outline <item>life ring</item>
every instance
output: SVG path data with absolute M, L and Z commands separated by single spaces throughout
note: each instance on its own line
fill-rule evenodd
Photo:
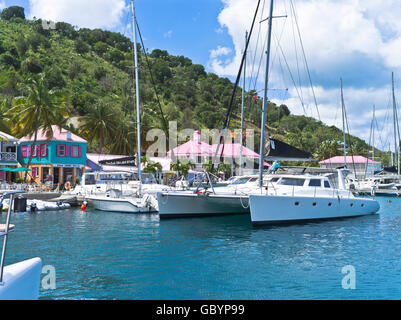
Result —
M 64 188 L 69 191 L 71 190 L 71 184 L 68 180 L 64 185 Z

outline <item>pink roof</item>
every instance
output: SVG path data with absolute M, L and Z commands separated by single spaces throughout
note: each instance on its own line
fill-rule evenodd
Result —
M 66 135 L 69 131 L 56 125 L 52 125 L 53 135 L 52 137 L 48 138 L 47 137 L 44 132 L 40 129 L 37 136 L 37 141 L 48 141 L 52 140 L 61 141 L 67 141 L 76 142 L 87 143 L 87 141 L 80 137 L 72 133 L 70 138 Z M 34 135 L 30 135 L 32 136 L 25 136 L 18 141 L 23 142 L 28 142 L 33 141 L 34 137 Z
M 209 156 L 213 155 L 213 153 L 212 146 L 206 143 L 199 140 L 191 140 L 173 149 L 174 155 L 177 156 L 188 156 L 192 155 L 199 156 Z M 170 150 L 167 154 L 169 158 L 171 154 Z
M 373 163 L 380 164 L 380 162 L 374 161 L 363 156 L 346 156 L 346 163 Z M 344 156 L 336 156 L 329 159 L 324 160 L 319 162 L 321 164 L 328 164 L 333 163 L 337 164 L 340 163 L 344 163 Z
M 223 145 L 220 145 L 218 155 L 220 155 L 222 150 L 223 150 L 223 152 L 222 156 L 225 157 L 240 157 L 241 148 L 240 144 L 233 143 L 235 144 L 225 144 L 224 147 L 224 151 L 223 149 Z M 242 154 L 244 157 L 259 158 L 259 154 L 258 154 L 252 150 L 244 146 L 242 146 Z M 216 152 L 217 147 L 217 143 L 212 146 L 213 152 Z

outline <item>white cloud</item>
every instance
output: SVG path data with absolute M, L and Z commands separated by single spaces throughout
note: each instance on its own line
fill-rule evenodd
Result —
M 59 21 L 67 22 L 78 27 L 97 28 L 113 28 L 118 27 L 121 23 L 122 18 L 127 9 L 126 5 L 124 0 L 29 0 L 30 4 L 30 18 L 34 17 L 41 18 L 58 22 Z
M 339 78 L 344 77 L 344 91 L 351 133 L 368 140 L 372 105 L 376 105 L 378 118 L 378 122 L 383 124 L 383 132 L 389 133 L 389 126 L 384 125 L 384 115 L 387 111 L 390 91 L 391 71 L 395 72 L 396 78 L 401 76 L 401 21 L 398 16 L 401 11 L 401 2 L 396 0 L 381 1 L 376 0 L 299 0 L 293 1 L 309 68 L 311 75 L 322 121 L 328 124 L 334 124 L 341 129 Z M 302 55 L 301 45 L 298 38 L 295 20 L 289 0 L 275 1 L 274 16 L 287 15 L 287 18 L 278 18 L 273 20 L 273 31 L 271 51 L 271 62 L 269 78 L 269 88 L 289 88 L 288 92 L 282 95 L 270 92 L 269 97 L 277 103 L 286 103 L 294 114 L 305 114 L 298 96 L 300 95 L 305 103 L 306 115 L 318 118 Z M 256 6 L 258 0 L 222 0 L 224 7 L 218 17 L 219 27 L 230 35 L 233 43 L 232 54 L 229 61 L 222 61 L 211 49 L 208 69 L 222 76 L 237 76 L 244 45 L 244 33 L 250 27 Z M 258 23 L 268 16 L 269 5 L 266 1 L 266 5 L 257 17 L 253 35 L 250 43 L 247 66 L 248 77 L 253 76 L 260 70 L 258 80 L 260 89 L 265 67 L 265 42 L 267 31 L 267 22 Z M 294 81 L 299 91 L 294 90 Z M 281 47 L 284 53 L 285 61 L 281 51 Z M 256 41 L 259 34 L 259 42 Z
M 219 47 L 216 49 L 210 50 L 210 56 L 212 59 L 217 58 L 217 57 L 222 55 L 226 55 L 230 54 L 232 50 L 230 48 L 226 47 L 217 46 Z
M 1 2 L 0 0 L 0 10 L 2 10 L 7 7 L 5 1 L 6 0 L 2 0 Z
M 173 33 L 173 32 L 174 31 L 170 30 L 167 32 L 163 34 L 164 38 L 171 38 Z

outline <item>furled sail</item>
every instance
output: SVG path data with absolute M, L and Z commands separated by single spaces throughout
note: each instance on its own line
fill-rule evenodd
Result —
M 102 160 L 98 162 L 102 165 L 123 166 L 136 166 L 136 156 L 128 156 L 130 157 L 126 157 L 108 160 Z
M 265 160 L 272 161 L 276 160 L 287 161 L 316 161 L 316 159 L 311 159 L 311 154 L 276 139 L 270 138 L 265 145 Z

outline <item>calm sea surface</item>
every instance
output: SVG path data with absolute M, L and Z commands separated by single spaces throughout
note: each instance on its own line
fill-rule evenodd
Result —
M 37 256 L 42 258 L 44 265 L 53 265 L 56 270 L 56 290 L 41 290 L 40 299 L 401 299 L 401 198 L 378 198 L 381 208 L 378 214 L 363 217 L 331 221 L 283 226 L 252 228 L 249 215 L 239 216 L 166 220 L 160 221 L 157 215 L 132 215 L 88 210 L 85 214 L 78 210 L 16 214 L 12 214 L 12 223 L 16 225 L 16 231 L 9 236 L 6 265 Z M 356 290 L 346 290 L 341 287 L 344 275 L 341 271 L 346 264 L 354 266 L 356 273 Z M 6 220 L 3 213 L 1 220 Z

